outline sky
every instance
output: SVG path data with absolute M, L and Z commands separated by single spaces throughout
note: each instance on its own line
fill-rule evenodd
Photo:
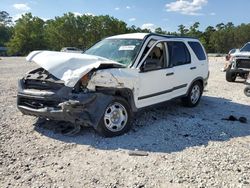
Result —
M 0 11 L 7 11 L 10 15 L 15 20 L 25 13 L 30 12 L 35 16 L 37 16 L 45 20 L 52 19 L 56 16 L 62 16 L 64 13 L 71 12 L 75 13 L 76 15 L 87 14 L 98 16 L 99 15 L 109 15 L 126 22 L 128 26 L 135 25 L 138 27 L 151 29 L 153 31 L 155 28 L 160 27 L 164 30 L 169 31 L 178 31 L 178 25 L 182 24 L 188 27 L 192 25 L 196 22 L 200 22 L 200 30 L 204 30 L 209 25 L 214 26 L 222 22 L 226 23 L 228 22 L 232 22 L 236 25 L 243 23 L 250 23 L 250 16 L 249 12 L 250 4 L 250 0 L 169 0 L 57 0 L 59 1 L 51 0 L 0 0 Z

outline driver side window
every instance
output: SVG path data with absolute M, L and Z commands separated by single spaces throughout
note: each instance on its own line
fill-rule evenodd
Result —
M 166 57 L 166 51 L 164 42 L 160 42 L 153 48 L 147 57 L 145 61 L 142 65 L 144 71 L 148 71 L 161 69 L 165 67 Z

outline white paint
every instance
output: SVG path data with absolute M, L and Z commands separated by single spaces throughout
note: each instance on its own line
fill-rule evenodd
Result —
M 138 69 L 124 68 L 114 68 L 112 69 L 98 70 L 92 77 L 89 82 L 87 88 L 91 90 L 95 90 L 95 86 L 105 87 L 118 88 L 128 88 L 132 90 L 133 90 L 137 87 L 138 83 Z

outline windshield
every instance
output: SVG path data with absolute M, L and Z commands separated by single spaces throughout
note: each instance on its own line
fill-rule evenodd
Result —
M 118 62 L 127 66 L 133 62 L 139 50 L 142 43 L 142 40 L 136 39 L 104 39 L 86 51 L 85 50 L 85 54 L 100 56 L 114 61 Z
M 243 47 L 242 47 L 240 51 L 243 52 L 250 52 L 250 43 L 245 44 Z

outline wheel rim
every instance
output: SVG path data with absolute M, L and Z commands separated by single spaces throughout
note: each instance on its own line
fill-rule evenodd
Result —
M 122 130 L 125 126 L 127 122 L 128 118 L 128 114 L 126 108 L 121 104 L 117 102 L 116 102 L 107 107 L 105 111 L 104 118 L 104 123 L 107 129 L 113 132 L 117 132 Z
M 198 101 L 200 97 L 201 91 L 200 92 L 200 87 L 198 85 L 194 85 L 191 91 L 191 97 L 190 95 L 191 99 L 191 102 L 194 104 L 196 104 Z

